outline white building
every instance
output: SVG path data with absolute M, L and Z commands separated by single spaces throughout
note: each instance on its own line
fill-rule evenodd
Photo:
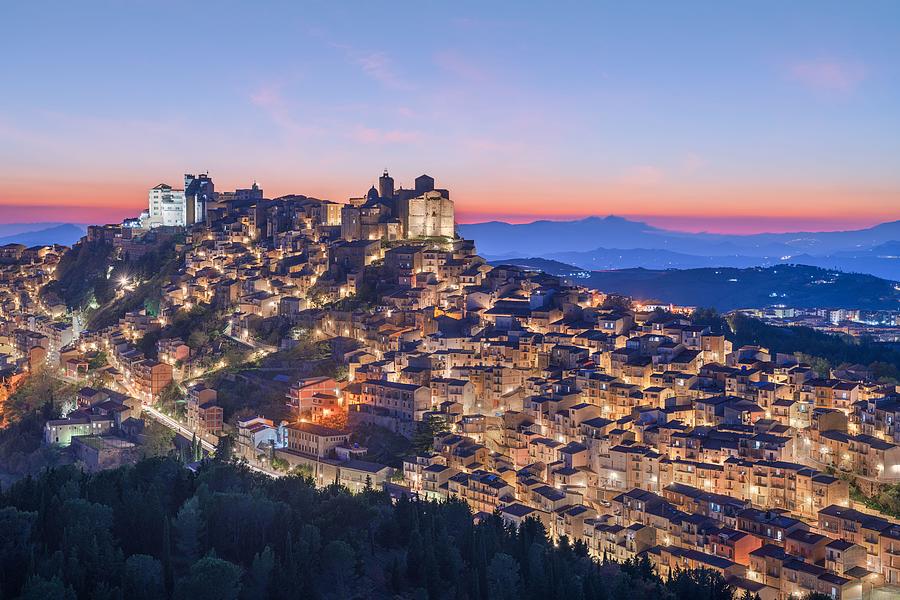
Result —
M 162 226 L 185 226 L 186 204 L 184 190 L 177 190 L 166 184 L 161 183 L 149 190 L 148 199 L 148 213 L 147 222 L 141 224 L 146 228 L 150 228 Z

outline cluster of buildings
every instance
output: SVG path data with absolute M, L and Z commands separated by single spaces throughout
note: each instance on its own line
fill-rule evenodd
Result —
M 140 456 L 138 448 L 143 441 L 144 423 L 141 419 L 141 403 L 133 398 L 108 388 L 97 389 L 86 387 L 79 390 L 74 400 L 74 407 L 62 418 L 49 420 L 44 424 L 43 441 L 45 445 L 70 449 L 77 462 L 91 471 L 117 467 L 132 461 Z
M 104 347 L 133 397 L 149 404 L 191 353 L 181 339 L 160 339 L 158 360 L 149 360 L 133 348 L 135 339 L 197 305 L 210 305 L 231 315 L 228 335 L 244 339 L 259 321 L 278 316 L 316 341 L 328 341 L 332 358 L 346 368 L 346 378 L 305 377 L 295 382 L 285 400 L 291 418 L 284 421 L 263 415 L 237 420 L 233 429 L 236 454 L 257 468 L 273 472 L 300 469 L 322 485 L 337 481 L 354 490 L 385 485 L 427 498 L 462 498 L 477 512 L 498 512 L 511 524 L 539 518 L 553 536 L 583 540 L 595 556 L 625 559 L 646 554 L 664 576 L 677 568 L 706 567 L 724 574 L 736 587 L 772 600 L 818 591 L 834 598 L 855 598 L 875 588 L 900 585 L 900 523 L 858 507 L 850 498 L 850 479 L 867 493 L 900 481 L 900 395 L 859 367 L 818 378 L 809 366 L 759 347 L 734 347 L 723 333 L 694 323 L 681 311 L 624 308 L 604 295 L 563 278 L 508 265 L 491 266 L 478 256 L 473 242 L 455 237 L 453 203 L 425 174 L 408 190 L 397 188 L 386 171 L 366 195 L 343 204 L 297 195 L 266 199 L 259 188 L 216 193 L 208 176 L 186 178 L 184 191 L 159 185 L 150 192 L 150 207 L 138 223 L 98 228 L 91 234 L 102 239 L 136 239 L 183 226 L 182 267 L 165 285 L 157 314 L 132 313 L 107 331 L 81 333 L 78 343 Z M 366 448 L 354 443 L 354 431 L 375 429 L 410 439 L 432 430 L 432 451 L 405 458 L 397 470 L 369 459 Z M 187 427 L 205 437 L 230 430 L 213 390 L 201 384 L 188 389 Z
M 146 317 L 132 313 L 124 316 L 118 324 L 99 330 L 83 331 L 76 344 L 71 345 L 61 356 L 61 365 L 71 371 L 71 364 L 77 366 L 84 363 L 87 354 L 103 352 L 107 362 L 105 372 L 117 384 L 146 405 L 152 404 L 159 395 L 174 379 L 173 365 L 158 358 L 149 358 L 133 344 L 135 338 L 128 336 L 135 322 L 142 323 L 146 331 L 153 331 L 158 325 L 154 328 L 151 320 L 137 317 Z
M 21 244 L 12 243 L 0 246 L 0 372 L 24 371 L 51 358 L 57 358 L 60 348 L 72 341 L 74 333 L 72 324 L 61 319 L 67 309 L 62 303 L 42 304 L 39 295 L 40 289 L 52 280 L 56 267 L 65 248 L 59 245 L 28 247 Z
M 273 316 L 285 316 L 298 324 L 309 320 L 312 290 L 327 301 L 355 295 L 368 265 L 383 261 L 390 248 L 381 243 L 428 237 L 450 245 L 454 234 L 453 204 L 446 190 L 437 189 L 429 176 L 417 177 L 415 189 L 395 189 L 387 172 L 379 180 L 379 191 L 345 204 L 296 195 L 267 200 L 259 186 L 218 193 L 209 174 L 185 175 L 182 189 L 161 183 L 148 192 L 148 208 L 137 218 L 115 225 L 90 226 L 82 244 L 108 244 L 116 257 L 132 261 L 173 241 L 183 264 L 164 285 L 158 306 L 129 311 L 115 324 L 99 330 L 82 330 L 64 307 L 37 305 L 38 291 L 50 281 L 63 248 L 30 249 L 13 245 L 2 248 L 4 283 L 0 330 L 9 352 L 2 356 L 13 372 L 29 361 L 57 368 L 63 377 L 76 381 L 100 370 L 103 381 L 145 406 L 153 405 L 168 384 L 197 376 L 192 349 L 181 339 L 162 336 L 152 359 L 137 347 L 147 334 L 159 335 L 178 312 L 206 304 L 234 314 L 227 337 L 246 340 L 255 323 Z M 223 409 L 216 402 L 216 391 L 201 384 L 186 388 L 185 425 L 206 440 L 214 439 L 225 429 Z M 63 441 L 83 437 L 86 417 L 79 413 L 67 418 L 71 427 L 56 424 L 54 432 L 69 431 L 68 435 L 46 435 L 46 443 L 71 446 Z M 316 419 L 347 412 L 345 406 L 329 408 L 334 399 L 315 398 L 320 405 Z M 410 294 L 418 293 L 415 277 L 422 267 L 417 263 L 404 271 Z M 118 297 L 127 294 L 142 282 L 116 281 Z M 381 465 L 371 472 L 384 480 L 393 470 Z M 358 460 L 362 455 L 358 446 L 342 454 L 350 460 Z M 289 435 L 277 446 L 290 454 Z M 330 445 L 320 458 L 330 461 L 334 454 Z M 421 288 L 435 283 L 420 279 Z M 103 427 L 99 435 L 105 436 L 112 430 Z M 98 356 L 106 363 L 97 369 Z
M 443 324 L 431 329 L 425 324 L 438 309 L 426 308 L 427 316 L 377 360 L 351 370 L 355 381 L 345 388 L 351 422 L 376 418 L 402 432 L 405 423 L 439 416 L 451 429 L 435 437 L 433 453 L 407 458 L 403 469 L 406 486 L 426 498 L 464 498 L 477 512 L 499 511 L 511 524 L 538 517 L 554 535 L 583 540 L 595 555 L 623 559 L 647 554 L 663 576 L 678 568 L 706 567 L 722 573 L 738 588 L 772 599 L 817 592 L 838 598 L 855 598 L 870 590 L 899 583 L 895 521 L 859 508 L 850 498 L 850 479 L 867 494 L 900 481 L 897 390 L 849 368 L 822 379 L 792 356 L 774 355 L 759 347 L 735 348 L 721 335 L 674 313 L 606 310 L 597 295 L 542 274 L 502 266 L 487 269 L 480 280 L 461 289 L 467 298 L 462 316 L 442 311 Z M 856 520 L 845 528 L 835 527 L 835 514 Z M 454 400 L 445 391 L 450 380 L 460 391 Z
M 900 310 L 867 310 L 836 308 L 796 308 L 779 305 L 760 309 L 743 309 L 739 311 L 753 316 L 773 325 L 784 326 L 803 326 L 828 333 L 864 337 L 883 342 L 900 342 Z
M 129 222 L 130 225 L 146 229 L 161 227 L 185 227 L 204 222 L 208 208 L 216 201 L 215 185 L 207 173 L 198 175 L 184 174 L 184 188 L 176 189 L 162 182 L 150 189 L 148 196 L 148 209 L 142 212 L 137 222 Z M 262 192 L 255 183 L 250 190 L 238 190 L 234 193 L 262 199 Z
M 342 237 L 346 240 L 382 240 L 391 241 L 412 238 L 445 237 L 453 238 L 455 234 L 454 207 L 446 189 L 435 189 L 435 179 L 424 174 L 415 179 L 414 187 L 410 189 L 396 188 L 394 180 L 386 169 L 378 182 L 378 187 L 372 186 L 365 196 L 351 198 L 341 210 L 341 225 Z

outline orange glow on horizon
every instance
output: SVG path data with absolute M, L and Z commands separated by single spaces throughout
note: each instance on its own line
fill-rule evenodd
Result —
M 813 230 L 817 231 L 861 228 L 900 218 L 900 189 L 868 188 L 847 186 L 753 185 L 708 184 L 635 186 L 618 183 L 573 185 L 568 189 L 548 184 L 505 185 L 474 180 L 438 181 L 449 188 L 456 205 L 458 223 L 473 223 L 494 220 L 519 223 L 542 219 L 571 220 L 592 216 L 617 215 L 676 230 L 745 233 Z M 82 223 L 116 222 L 126 217 L 138 215 L 146 206 L 147 189 L 159 181 L 139 181 L 129 178 L 124 181 L 107 181 L 102 184 L 91 181 L 9 181 L 0 198 L 0 223 L 63 221 Z M 363 192 L 325 181 L 308 180 L 305 185 L 289 181 L 260 181 L 268 197 L 297 193 L 340 201 Z M 216 178 L 217 189 L 226 190 L 249 185 L 247 181 Z M 369 182 L 363 181 L 359 188 L 364 190 Z

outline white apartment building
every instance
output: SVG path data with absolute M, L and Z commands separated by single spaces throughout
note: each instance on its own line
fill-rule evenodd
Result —
M 149 215 L 146 223 L 141 224 L 146 228 L 152 228 L 162 226 L 185 226 L 186 204 L 184 190 L 173 189 L 170 185 L 161 183 L 149 190 L 148 199 Z

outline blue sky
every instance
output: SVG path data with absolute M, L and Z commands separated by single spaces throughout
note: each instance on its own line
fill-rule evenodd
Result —
M 462 220 L 556 218 L 616 212 L 679 226 L 746 230 L 871 223 L 900 216 L 900 3 L 757 3 L 403 2 L 79 2 L 8 3 L 0 10 L 7 28 L 0 43 L 0 220 L 45 220 L 55 214 L 118 218 L 143 206 L 147 189 L 161 180 L 176 184 L 184 171 L 209 170 L 221 190 L 245 185 L 255 177 L 271 196 L 295 191 L 340 200 L 365 190 L 385 166 L 405 184 L 424 171 L 452 190 Z

